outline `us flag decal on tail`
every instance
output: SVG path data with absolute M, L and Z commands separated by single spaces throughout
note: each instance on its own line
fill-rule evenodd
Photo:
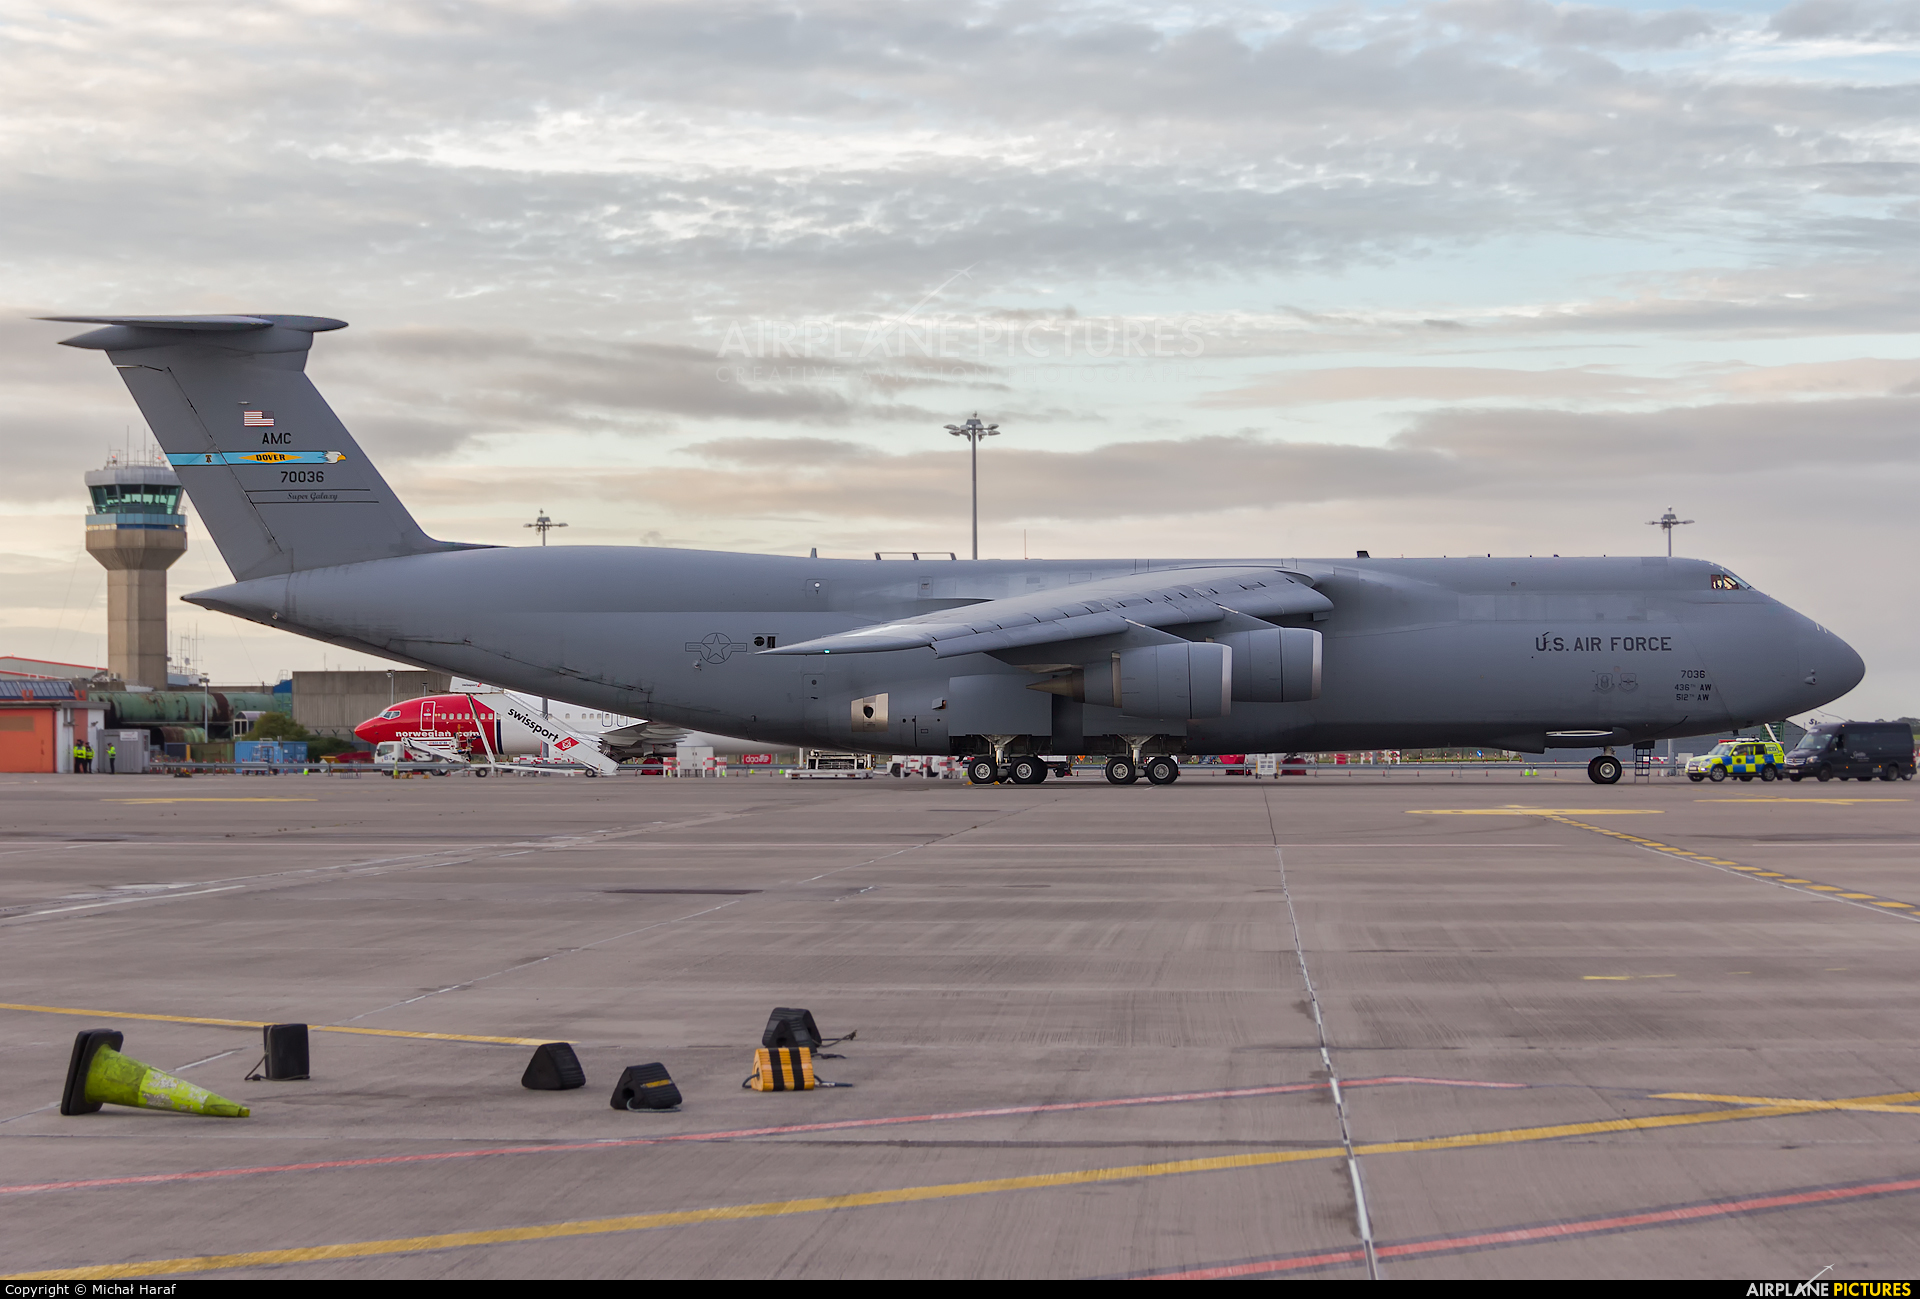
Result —
M 275 423 L 273 412 L 264 410 L 243 410 L 242 417 L 243 427 L 252 428 L 266 428 L 273 427 Z

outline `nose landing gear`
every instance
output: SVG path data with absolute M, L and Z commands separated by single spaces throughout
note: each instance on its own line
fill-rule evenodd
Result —
M 1610 754 L 1604 754 L 1591 760 L 1588 765 L 1588 775 L 1590 780 L 1597 784 L 1615 784 L 1621 779 L 1623 767 L 1618 758 Z

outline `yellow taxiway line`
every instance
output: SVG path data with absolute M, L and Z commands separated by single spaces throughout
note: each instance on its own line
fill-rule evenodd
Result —
M 111 1279 L 209 1272 L 624 1233 L 716 1222 L 739 1221 L 967 1197 L 1017 1190 L 1047 1189 L 1179 1175 L 1260 1168 L 1290 1163 L 1347 1158 L 1345 1147 L 1331 1146 L 1304 1150 L 1233 1155 L 686 1210 L 345 1243 L 97 1265 L 13 1274 L 8 1280 L 39 1281 Z M 1362 1156 L 1495 1146 L 1617 1132 L 1644 1131 L 1920 1100 L 1920 1091 L 1831 1102 L 1793 1100 L 1692 1113 L 1624 1118 L 1356 1145 L 1351 1153 Z
M 1651 1099 L 1698 1101 L 1750 1106 L 1790 1106 L 1807 1112 L 1826 1111 L 1845 1111 L 1920 1114 L 1920 1107 L 1889 1102 L 1916 1099 L 1915 1094 L 1905 1093 L 1890 1097 L 1866 1097 L 1849 1100 L 1824 1101 L 1683 1092 L 1655 1094 Z
M 314 797 L 184 797 L 159 797 L 104 799 L 100 801 L 127 804 L 216 803 L 275 803 L 305 801 L 321 801 Z
M 1512 805 L 1503 807 L 1481 808 L 1446 808 L 1410 809 L 1408 815 L 1475 815 L 1498 816 L 1537 816 L 1554 818 L 1571 815 L 1653 815 L 1664 814 L 1664 809 L 1600 808 L 1543 808 Z
M 1408 809 L 1408 815 L 1484 815 L 1533 816 L 1627 842 L 1667 855 L 1744 873 L 1804 892 L 1832 896 L 1897 913 L 1916 913 L 1908 918 L 1920 919 L 1920 906 L 1863 892 L 1845 892 L 1842 888 L 1742 864 L 1710 854 L 1687 850 L 1655 840 L 1571 819 L 1576 816 L 1657 814 L 1658 809 L 1597 809 L 1541 808 L 1513 805 L 1495 808 Z M 1877 802 L 1908 801 L 1903 799 L 1752 799 L 1698 800 L 1694 801 L 1743 802 Z
M 270 1022 L 233 1019 L 115 1011 L 10 1003 L 0 1003 L 0 1010 L 8 1010 L 84 1017 L 105 1020 L 140 1020 L 240 1028 L 263 1028 Z M 521 1046 L 539 1046 L 556 1039 L 452 1034 L 352 1026 L 309 1025 L 311 1031 L 429 1040 L 452 1041 Z
M 1918 913 L 1905 918 L 1920 918 L 1920 908 L 1911 903 L 1889 899 L 1871 893 L 1843 891 L 1841 887 L 1817 883 L 1786 872 L 1771 871 L 1708 854 L 1683 849 L 1658 841 L 1574 820 L 1570 814 L 1547 814 L 1547 819 L 1563 825 L 1614 838 L 1669 856 L 1722 868 L 1806 893 L 1834 897 L 1898 913 Z

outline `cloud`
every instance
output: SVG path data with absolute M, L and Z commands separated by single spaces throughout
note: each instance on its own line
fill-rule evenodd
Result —
M 1849 360 L 1764 366 L 1738 365 L 1697 367 L 1680 376 L 1637 376 L 1594 366 L 1533 370 L 1461 366 L 1400 366 L 1328 367 L 1280 373 L 1244 387 L 1210 394 L 1198 400 L 1202 406 L 1231 409 L 1351 402 L 1430 402 L 1443 405 L 1501 399 L 1549 400 L 1588 406 L 1598 403 L 1633 405 L 1652 398 L 1709 400 L 1832 395 L 1911 395 L 1920 392 L 1920 360 L 1858 358 Z
M 1615 49 L 1658 50 L 1683 45 L 1709 34 L 1725 24 L 1726 20 L 1698 9 L 1648 13 L 1613 7 L 1545 3 L 1541 0 L 1445 0 L 1426 11 L 1435 19 L 1486 36 L 1534 40 L 1546 45 L 1566 45 Z
M 1385 446 L 1369 446 L 1245 435 L 1118 442 L 1081 452 L 991 446 L 981 454 L 982 519 L 999 525 L 1061 521 L 1101 526 L 1194 518 L 1224 511 L 1266 510 L 1348 503 L 1388 510 L 1403 502 L 1443 500 L 1492 508 L 1601 491 L 1630 490 L 1657 497 L 1747 480 L 1806 481 L 1871 475 L 1884 482 L 1920 478 L 1920 447 L 1912 435 L 1920 397 L 1879 398 L 1670 408 L 1642 413 L 1448 409 L 1422 416 Z M 944 449 L 887 455 L 848 441 L 732 438 L 690 447 L 699 463 L 597 474 L 584 491 L 670 517 L 896 523 L 963 516 L 969 505 L 966 454 Z M 483 498 L 501 491 L 506 473 L 436 475 L 431 499 Z M 581 496 L 584 486 L 556 476 L 513 474 L 515 490 Z
M 679 344 L 567 338 L 475 329 L 373 329 L 358 337 L 326 338 L 308 369 L 330 391 L 337 376 L 346 380 L 366 416 L 355 425 L 370 430 L 374 443 L 403 447 L 412 455 L 442 454 L 479 435 L 555 431 L 651 434 L 673 429 L 681 419 L 845 423 L 861 404 L 829 386 L 753 375 L 721 363 L 712 351 Z
M 1773 15 L 1769 27 L 1781 37 L 1794 40 L 1825 39 L 1883 40 L 1920 37 L 1920 9 L 1902 0 L 1797 0 Z
M 1424 400 L 1450 402 L 1500 398 L 1541 398 L 1592 399 L 1633 397 L 1650 386 L 1648 381 L 1586 367 L 1534 371 L 1463 366 L 1394 367 L 1396 366 L 1323 368 L 1276 375 L 1253 385 L 1204 397 L 1204 405 L 1227 408 L 1278 406 L 1309 403 Z
M 381 6 L 251 6 L 244 20 L 205 0 L 164 7 L 105 0 L 83 21 L 41 17 L 0 31 L 9 78 L 0 88 L 0 211 L 14 244 L 67 260 L 107 298 L 126 293 L 130 274 L 195 294 L 247 293 L 292 273 L 355 299 L 412 293 L 491 315 L 508 296 L 546 292 L 553 320 L 570 311 L 601 321 L 620 311 L 763 310 L 835 293 L 884 305 L 910 299 L 951 268 L 979 264 L 979 289 L 1040 275 L 1213 276 L 1356 264 L 1520 232 L 1686 231 L 1883 246 L 1912 237 L 1910 213 L 1821 210 L 1808 199 L 1846 174 L 1855 194 L 1911 195 L 1914 143 L 1885 125 L 1913 116 L 1912 87 L 1727 80 L 1712 65 L 1640 70 L 1592 53 L 1732 39 L 1702 14 L 1475 0 L 1368 13 L 1327 8 L 1293 22 L 1222 11 L 1151 24 L 1124 8 L 812 5 L 803 17 L 750 4 Z

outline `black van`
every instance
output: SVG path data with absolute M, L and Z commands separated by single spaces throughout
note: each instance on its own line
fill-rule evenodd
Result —
M 1913 779 L 1915 772 L 1915 746 L 1913 732 L 1906 723 L 1873 723 L 1847 722 L 1815 725 L 1786 757 L 1786 775 L 1796 782 L 1811 774 L 1823 782 L 1832 778 L 1867 780 Z

